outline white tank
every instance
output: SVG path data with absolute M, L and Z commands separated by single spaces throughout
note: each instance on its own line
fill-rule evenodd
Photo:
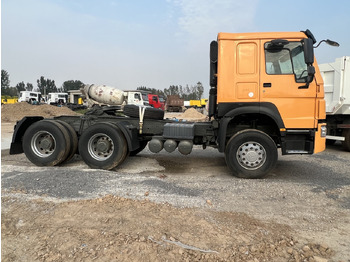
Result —
M 114 105 L 122 105 L 124 101 L 124 93 L 123 91 L 113 87 L 102 85 L 96 85 L 92 84 L 94 85 L 85 85 L 82 91 L 86 97 L 90 104 L 95 104 Z

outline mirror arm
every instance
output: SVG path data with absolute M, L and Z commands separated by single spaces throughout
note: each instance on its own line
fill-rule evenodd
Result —
M 322 40 L 314 47 L 315 49 L 319 47 L 321 43 L 326 42 L 326 40 Z

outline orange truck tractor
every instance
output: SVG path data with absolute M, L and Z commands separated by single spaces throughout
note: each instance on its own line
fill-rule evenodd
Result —
M 310 30 L 300 32 L 248 33 L 219 33 L 217 39 L 210 44 L 210 63 L 209 122 L 180 122 L 163 118 L 164 110 L 161 114 L 144 107 L 132 112 L 128 108 L 124 109 L 124 116 L 112 112 L 114 108 L 103 108 L 89 112 L 82 116 L 63 116 L 46 119 L 38 117 L 26 117 L 17 123 L 9 153 L 15 154 L 24 152 L 29 160 L 39 166 L 58 165 L 78 153 L 90 168 L 113 169 L 122 163 L 126 157 L 136 155 L 148 145 L 150 152 L 157 153 L 164 150 L 170 153 L 176 150 L 185 155 L 191 153 L 193 146 L 214 147 L 224 154 L 226 162 L 234 176 L 245 178 L 260 178 L 270 173 L 276 165 L 279 148 L 283 155 L 302 154 L 314 154 L 324 150 L 327 131 L 323 81 L 314 54 L 315 39 Z

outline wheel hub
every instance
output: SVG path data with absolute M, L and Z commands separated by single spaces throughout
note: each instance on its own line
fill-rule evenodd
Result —
M 239 147 L 237 151 L 236 157 L 239 164 L 244 168 L 249 170 L 253 170 L 257 169 L 263 165 L 265 163 L 266 159 L 266 152 L 263 146 L 260 144 L 256 142 L 246 142 Z
M 44 131 L 39 131 L 32 137 L 31 142 L 31 146 L 33 153 L 42 158 L 50 156 L 55 151 L 56 145 L 55 139 L 51 133 Z
M 102 152 L 104 153 L 109 151 L 111 147 L 111 143 L 105 138 L 100 138 L 102 139 L 99 139 L 96 145 L 97 152 L 98 151 Z
M 51 138 L 47 136 L 43 138 L 40 143 L 40 147 L 44 150 L 48 150 L 52 147 L 53 143 L 53 142 L 52 138 Z
M 88 149 L 89 153 L 95 160 L 100 161 L 104 161 L 108 159 L 113 154 L 114 150 L 114 144 L 112 140 L 108 135 L 101 133 L 97 133 L 92 136 L 89 140 L 88 145 Z

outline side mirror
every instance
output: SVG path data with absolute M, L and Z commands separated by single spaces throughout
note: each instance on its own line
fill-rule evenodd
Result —
M 306 84 L 304 86 L 300 86 L 297 88 L 302 89 L 307 89 L 309 88 L 309 84 L 313 81 L 315 73 L 315 67 L 312 65 L 308 65 L 307 67 L 307 71 L 308 75 L 306 80 Z
M 311 83 L 313 80 L 315 73 L 315 67 L 311 65 L 310 64 L 307 68 L 308 75 L 307 79 L 307 83 Z
M 328 39 L 326 40 L 322 40 L 313 48 L 317 48 L 321 45 L 320 44 L 324 42 L 331 46 L 335 47 L 339 47 L 340 45 L 339 43 Z
M 326 43 L 331 46 L 338 47 L 340 46 L 339 43 L 336 42 L 328 39 L 327 38 Z
M 313 41 L 311 39 L 307 38 L 306 38 L 301 41 L 303 46 L 304 51 L 304 55 L 305 63 L 308 65 L 312 65 L 314 62 L 314 58 Z

